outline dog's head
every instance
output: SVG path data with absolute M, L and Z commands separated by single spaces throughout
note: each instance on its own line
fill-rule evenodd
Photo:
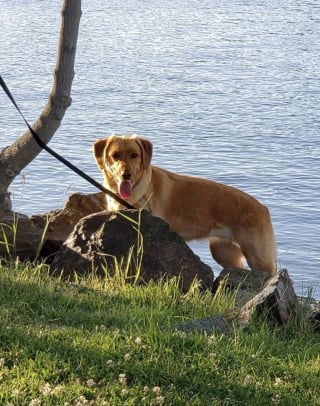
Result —
M 139 182 L 150 165 L 152 154 L 152 144 L 151 142 L 136 135 L 128 136 L 118 136 L 112 135 L 107 138 L 96 141 L 93 146 L 94 157 L 99 168 L 102 170 L 106 184 L 124 199 L 130 199 L 133 189 Z

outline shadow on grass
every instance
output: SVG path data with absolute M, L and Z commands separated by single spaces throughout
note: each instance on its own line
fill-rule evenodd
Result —
M 34 325 L 38 324 L 52 326 L 52 325 L 74 327 L 91 330 L 98 325 L 103 325 L 107 328 L 121 328 L 126 326 L 130 318 L 131 298 L 115 292 L 110 295 L 106 292 L 93 289 L 72 283 L 60 282 L 45 276 L 41 281 L 41 276 L 35 280 L 29 279 L 18 275 L 9 275 L 0 271 L 0 314 L 2 322 L 8 326 L 23 325 Z
M 172 308 L 167 296 L 160 291 L 159 296 L 151 297 L 152 290 L 147 289 L 148 296 L 131 296 L 119 290 L 93 288 L 88 284 L 70 284 L 38 274 L 0 269 L 0 357 L 5 360 L 6 375 L 2 376 L 3 388 L 19 382 L 24 391 L 33 384 L 35 392 L 42 382 L 67 385 L 70 391 L 79 380 L 82 386 L 91 378 L 103 388 L 121 387 L 118 375 L 125 374 L 127 383 L 142 390 L 144 386 L 163 386 L 169 391 L 176 405 L 192 404 L 185 402 L 194 399 L 198 404 L 239 404 L 253 404 L 250 400 L 257 404 L 271 404 L 271 398 L 274 388 L 268 383 L 290 370 L 296 381 L 288 393 L 283 390 L 284 404 L 296 404 L 296 392 L 305 388 L 305 376 L 308 376 L 309 393 L 318 387 L 319 373 L 318 365 L 319 353 L 319 337 L 305 334 L 271 333 L 266 328 L 262 331 L 260 325 L 249 334 L 238 332 L 234 339 L 211 337 L 198 334 L 177 335 L 160 331 L 157 326 L 175 315 L 191 310 L 194 315 L 195 307 L 192 302 L 185 307 Z M 254 382 L 243 388 L 247 375 L 252 379 L 260 376 L 265 382 L 258 392 Z M 303 404 L 312 404 L 312 400 L 303 392 Z M 141 333 L 141 345 L 134 340 Z M 161 309 L 156 303 L 162 299 Z

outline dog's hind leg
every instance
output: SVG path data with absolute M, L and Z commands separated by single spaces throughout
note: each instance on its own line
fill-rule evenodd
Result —
M 231 240 L 226 238 L 214 237 L 209 240 L 209 246 L 213 259 L 220 265 L 225 269 L 230 268 L 245 268 L 244 261 L 244 255 L 239 245 L 235 242 Z
M 277 262 L 276 247 L 273 234 L 262 236 L 256 236 L 256 238 L 252 235 L 249 241 L 241 241 L 241 247 L 248 264 L 250 268 L 254 271 L 266 271 L 272 276 L 277 275 Z
M 252 253 L 252 252 L 247 255 L 246 254 L 246 259 L 249 266 L 253 271 L 264 271 L 268 272 L 271 276 L 275 276 L 277 274 L 276 263 L 276 258 L 273 257 L 271 253 L 269 256 L 269 254 L 261 256 L 257 255 L 257 253 Z

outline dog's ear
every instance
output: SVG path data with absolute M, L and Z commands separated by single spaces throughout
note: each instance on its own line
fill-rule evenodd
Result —
M 152 154 L 153 150 L 153 146 L 151 142 L 149 140 L 142 138 L 138 137 L 137 140 L 142 151 L 142 160 L 143 168 L 146 169 L 148 168 L 151 162 Z
M 93 147 L 93 152 L 96 162 L 98 166 L 101 170 L 104 168 L 104 152 L 108 144 L 109 140 L 109 138 L 105 138 L 107 139 L 101 139 L 94 142 Z

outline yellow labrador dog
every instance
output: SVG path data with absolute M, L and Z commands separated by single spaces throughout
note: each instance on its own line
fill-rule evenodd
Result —
M 208 238 L 211 252 L 214 259 L 224 268 L 235 267 L 244 268 L 244 257 L 253 271 L 266 271 L 273 275 L 277 273 L 276 247 L 274 233 L 268 209 L 251 196 L 233 187 L 196 177 L 180 175 L 151 165 L 153 147 L 151 142 L 136 135 L 128 136 L 112 136 L 96 141 L 93 147 L 96 163 L 103 173 L 105 186 L 137 208 L 146 208 L 154 215 L 163 219 L 170 225 L 171 229 L 180 234 L 186 241 L 190 240 Z M 122 205 L 107 195 L 107 208 L 112 211 L 122 209 Z

